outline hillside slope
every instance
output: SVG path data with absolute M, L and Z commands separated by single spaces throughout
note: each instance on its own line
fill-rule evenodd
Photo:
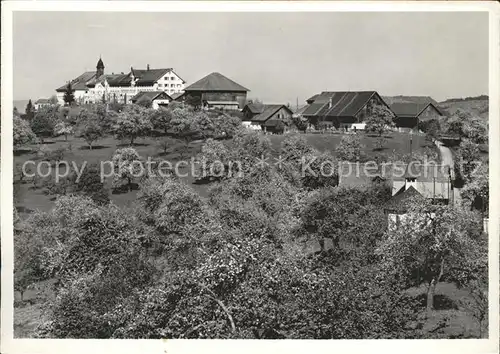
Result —
M 446 115 L 452 115 L 455 110 L 460 109 L 470 112 L 473 116 L 478 116 L 484 119 L 489 119 L 489 101 L 488 96 L 478 96 L 478 97 L 463 99 L 452 99 L 441 102 L 437 106 L 442 109 Z

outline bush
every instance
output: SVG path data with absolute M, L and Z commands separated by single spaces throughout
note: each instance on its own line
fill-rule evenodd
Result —
M 343 136 L 339 144 L 336 148 L 337 155 L 341 160 L 354 162 L 361 161 L 364 157 L 364 151 L 365 146 L 361 142 L 361 138 L 355 135 L 347 135 Z

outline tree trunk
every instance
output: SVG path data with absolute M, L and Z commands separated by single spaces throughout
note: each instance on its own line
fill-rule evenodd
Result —
M 21 302 L 25 301 L 24 300 L 24 290 L 21 290 L 20 292 Z
M 65 140 L 67 143 L 68 138 L 67 140 L 67 133 L 65 136 Z
M 131 137 L 130 147 L 131 146 L 133 146 L 135 138 L 136 137 Z
M 90 143 L 89 146 L 89 150 L 92 150 L 92 143 Z
M 440 266 L 440 271 L 438 275 L 434 278 L 431 280 L 427 294 L 427 307 L 426 309 L 428 317 L 430 314 L 434 309 L 434 299 L 435 291 L 436 287 L 440 280 L 444 272 L 444 257 L 441 261 Z

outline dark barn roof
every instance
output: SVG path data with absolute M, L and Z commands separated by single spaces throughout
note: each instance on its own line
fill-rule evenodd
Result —
M 88 84 L 86 83 L 95 78 L 96 72 L 94 71 L 88 71 L 90 72 L 85 72 L 70 82 L 73 90 L 86 90 L 88 89 L 87 85 Z M 67 84 L 65 84 L 55 90 L 58 92 L 63 92 L 67 89 Z
M 417 117 L 430 105 L 435 109 L 442 115 L 440 111 L 434 104 L 430 103 L 421 103 L 400 102 L 396 103 L 393 103 L 390 107 L 397 117 Z
M 136 82 L 136 86 L 151 86 L 159 79 L 164 76 L 168 72 L 172 70 L 170 68 L 156 69 L 135 69 L 131 68 L 131 73 L 138 79 Z
M 305 116 L 327 116 L 352 117 L 356 115 L 368 102 L 373 96 L 378 94 L 374 91 L 365 91 L 349 92 L 345 91 L 335 92 L 329 92 L 325 91 L 318 95 L 311 97 L 308 101 L 312 102 L 302 114 Z M 330 105 L 330 100 L 331 102 L 331 108 Z
M 250 91 L 244 87 L 223 75 L 217 72 L 214 72 L 197 81 L 189 86 L 185 88 L 185 92 L 194 91 L 210 91 L 233 92 L 245 92 Z

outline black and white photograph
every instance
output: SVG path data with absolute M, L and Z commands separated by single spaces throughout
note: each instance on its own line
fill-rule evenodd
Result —
M 282 6 L 273 11 L 215 11 L 155 9 L 145 0 L 142 11 L 98 7 L 8 11 L 10 38 L 10 60 L 2 63 L 2 304 L 12 308 L 12 339 L 249 339 L 258 340 L 317 339 L 490 339 L 498 351 L 498 282 L 491 283 L 492 272 L 498 275 L 498 208 L 489 202 L 497 191 L 490 173 L 490 157 L 498 163 L 498 135 L 490 135 L 491 126 L 498 130 L 498 93 L 490 90 L 498 81 L 491 71 L 492 37 L 492 11 L 425 11 L 358 11 L 289 11 Z M 2 333 L 10 324 L 2 322 Z

